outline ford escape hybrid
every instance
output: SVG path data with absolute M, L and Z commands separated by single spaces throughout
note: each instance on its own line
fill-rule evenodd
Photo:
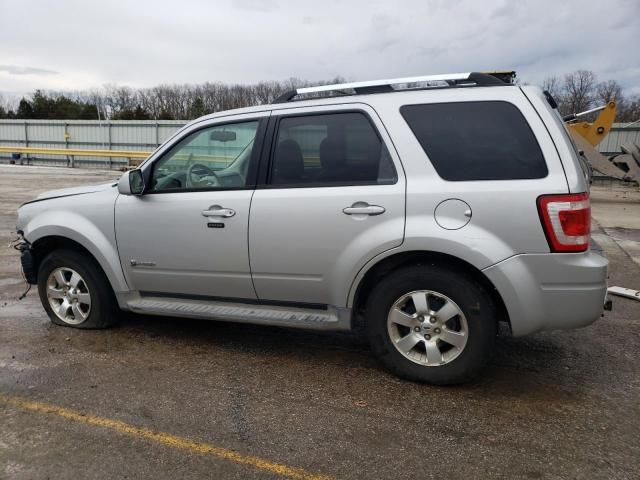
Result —
M 477 375 L 493 349 L 498 323 L 505 322 L 516 337 L 550 329 L 569 329 L 588 325 L 601 315 L 606 294 L 607 260 L 589 248 L 590 216 L 588 182 L 551 98 L 537 87 L 510 85 L 489 74 L 469 73 L 355 83 L 299 89 L 280 97 L 274 104 L 217 113 L 192 121 L 156 150 L 139 168 L 124 174 L 118 183 L 47 192 L 20 207 L 17 228 L 24 238 L 22 264 L 27 281 L 37 285 L 42 304 L 54 324 L 82 328 L 102 328 L 116 323 L 119 309 L 148 314 L 233 321 L 314 329 L 356 329 L 368 336 L 373 350 L 389 370 L 405 378 L 437 384 L 460 383 Z

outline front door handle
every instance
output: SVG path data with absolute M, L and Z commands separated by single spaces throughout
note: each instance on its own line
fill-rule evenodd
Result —
M 227 218 L 232 217 L 237 213 L 233 209 L 225 208 L 218 205 L 214 205 L 209 207 L 209 209 L 201 212 L 202 216 L 207 217 L 223 217 Z
M 378 205 L 370 205 L 365 202 L 356 202 L 351 206 L 343 209 L 343 213 L 350 215 L 368 215 L 372 216 L 379 215 L 385 212 L 387 210 L 383 207 Z

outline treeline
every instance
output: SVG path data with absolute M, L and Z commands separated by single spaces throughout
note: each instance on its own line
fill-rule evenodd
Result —
M 15 109 L 0 107 L 0 118 L 39 119 L 93 119 L 104 118 L 116 120 L 153 120 L 193 119 L 209 113 L 255 105 L 271 103 L 279 96 L 285 92 L 299 87 L 344 82 L 343 78 L 338 77 L 330 80 L 319 82 L 310 82 L 298 79 L 291 79 L 280 82 L 273 81 L 247 85 L 239 84 L 208 83 L 196 85 L 162 85 L 150 88 L 134 89 L 124 86 L 107 86 L 102 89 L 88 92 L 45 92 L 39 89 L 29 98 L 22 98 Z
M 607 103 L 613 100 L 617 103 L 616 122 L 632 122 L 640 119 L 640 95 L 635 95 L 628 98 L 624 95 L 623 89 L 617 81 L 611 80 L 599 82 L 595 74 L 588 70 L 579 70 L 561 77 L 555 76 L 545 79 L 542 86 L 545 90 L 549 91 L 558 104 L 558 109 L 562 115 L 582 112 Z
M 0 104 L 0 118 L 37 119 L 98 119 L 98 109 L 95 104 L 77 99 L 71 98 L 65 95 L 54 95 L 45 93 L 41 90 L 37 90 L 30 99 L 22 98 L 18 105 L 17 110 L 6 109 Z
M 161 85 L 150 88 L 134 89 L 122 86 L 107 86 L 101 89 L 87 92 L 46 92 L 39 89 L 29 97 L 22 98 L 17 105 L 4 105 L 0 97 L 0 118 L 37 119 L 78 119 L 153 120 L 192 119 L 209 113 L 248 106 L 271 103 L 284 92 L 299 87 L 343 82 L 342 77 L 325 81 L 313 82 L 295 79 L 279 82 L 262 82 L 247 85 L 239 84 L 208 83 L 196 85 Z M 548 77 L 542 85 L 555 97 L 562 115 L 584 111 L 612 100 L 618 103 L 616 122 L 631 122 L 640 119 L 640 95 L 635 95 L 627 98 L 618 82 L 613 80 L 599 82 L 592 71 L 581 70 L 559 77 Z

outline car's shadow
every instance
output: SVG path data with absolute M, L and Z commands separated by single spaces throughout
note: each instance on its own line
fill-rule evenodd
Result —
M 304 366 L 308 362 L 319 362 L 327 366 L 341 367 L 346 365 L 366 370 L 373 375 L 395 378 L 386 372 L 370 350 L 366 336 L 360 332 L 319 332 L 286 328 L 235 323 L 142 315 L 126 313 L 122 317 L 119 327 L 99 333 L 85 347 L 102 351 L 111 351 L 118 348 L 128 349 L 141 344 L 153 344 L 160 348 L 178 351 L 185 355 L 204 355 L 216 349 L 233 356 L 234 352 L 274 359 L 279 357 L 298 362 Z M 580 353 L 570 346 L 573 340 L 559 336 L 540 334 L 522 338 L 514 338 L 503 332 L 498 337 L 494 354 L 482 376 L 476 381 L 461 388 L 486 390 L 495 389 L 504 393 L 503 388 L 523 395 L 530 389 L 540 389 L 541 382 L 547 385 L 580 385 L 587 377 L 577 368 L 572 367 L 576 362 L 583 364 L 590 360 L 579 357 Z

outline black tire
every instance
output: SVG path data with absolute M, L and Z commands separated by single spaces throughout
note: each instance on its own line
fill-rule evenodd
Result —
M 52 252 L 45 257 L 39 265 L 38 274 L 38 291 L 42 305 L 53 323 L 57 325 L 82 329 L 103 329 L 114 325 L 118 322 L 119 312 L 114 294 L 106 276 L 95 260 L 86 254 L 66 249 L 60 249 Z M 64 321 L 53 311 L 47 296 L 47 284 L 50 274 L 58 268 L 68 268 L 73 270 L 81 276 L 91 299 L 91 303 L 86 319 L 80 323 L 72 324 Z
M 402 378 L 437 385 L 448 385 L 464 383 L 474 379 L 486 364 L 493 350 L 497 333 L 496 309 L 490 296 L 481 285 L 465 272 L 432 264 L 413 266 L 399 269 L 389 274 L 379 282 L 368 297 L 365 314 L 369 339 L 372 349 L 388 370 Z M 448 363 L 430 366 L 418 364 L 404 356 L 395 346 L 387 327 L 387 316 L 397 300 L 406 294 L 420 290 L 428 290 L 440 293 L 455 302 L 466 318 L 468 333 L 466 344 L 459 355 Z

